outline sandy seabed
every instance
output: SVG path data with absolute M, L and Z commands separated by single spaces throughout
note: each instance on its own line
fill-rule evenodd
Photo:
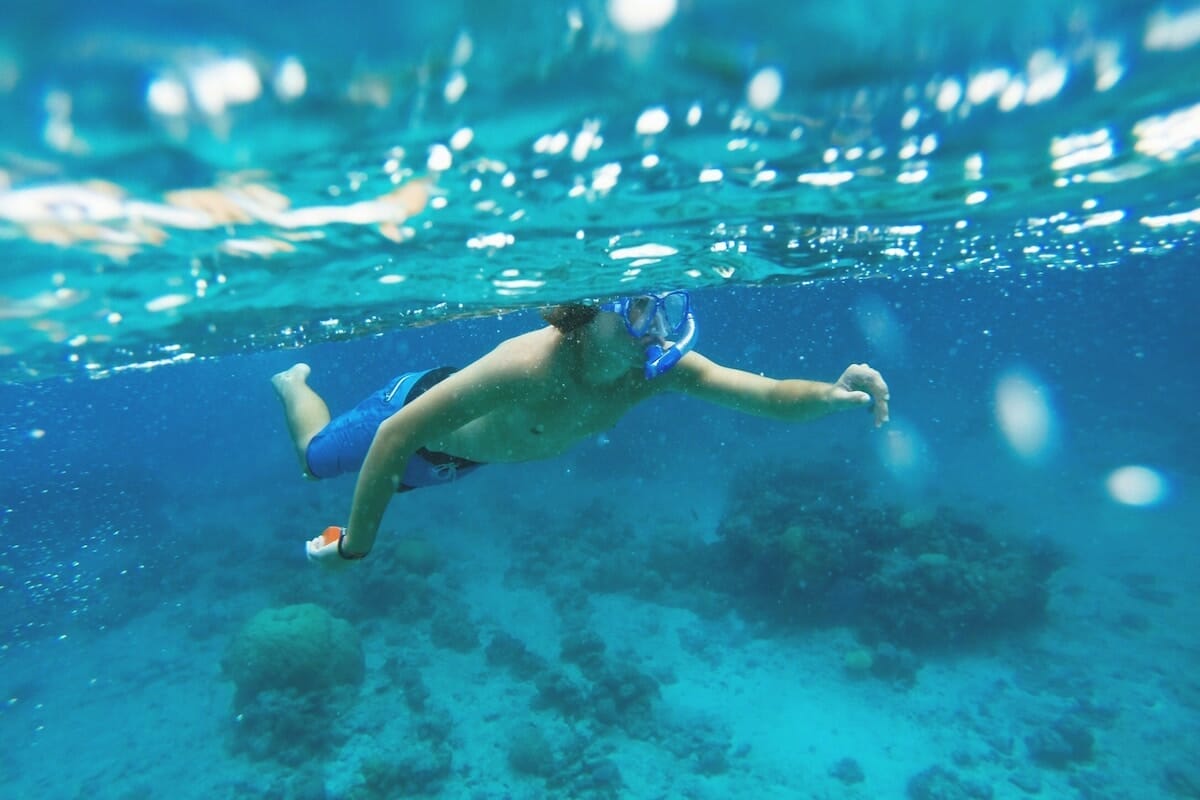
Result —
M 262 608 L 281 604 L 278 582 L 311 587 L 310 601 L 320 603 L 355 575 L 322 576 L 302 561 L 287 529 L 345 504 L 346 484 L 291 487 L 277 497 L 204 498 L 172 510 L 172 524 L 201 534 L 226 519 L 261 520 L 264 547 L 233 564 L 221 550 L 198 547 L 187 561 L 197 580 L 144 597 L 144 611 L 94 629 L 82 623 L 3 650 L 5 700 L 0 721 L 8 746 L 0 760 L 2 796 L 37 798 L 340 798 L 355 793 L 365 760 L 409 747 L 422 721 L 396 683 L 396 662 L 418 676 L 451 758 L 449 770 L 430 785 L 434 797 L 527 798 L 578 796 L 580 784 L 522 772 L 511 763 L 511 739 L 532 725 L 544 734 L 561 765 L 568 739 L 603 767 L 590 796 L 653 798 L 1195 797 L 1197 774 L 1189 755 L 1200 731 L 1199 593 L 1184 530 L 1197 513 L 1183 502 L 1149 514 L 1085 512 L 1085 496 L 1053 523 L 1069 542 L 1110 536 L 1123 542 L 1074 560 L 1053 578 L 1048 619 L 1042 627 L 954 653 L 924 656 L 915 683 L 902 686 L 846 669 L 845 654 L 856 646 L 852 632 L 837 628 L 769 634 L 732 613 L 705 615 L 620 594 L 598 594 L 581 599 L 589 635 L 603 640 L 606 657 L 632 666 L 658 683 L 648 725 L 634 730 L 537 706 L 533 684 L 488 659 L 486 645 L 500 632 L 513 636 L 548 663 L 558 664 L 566 622 L 546 588 L 508 579 L 514 534 L 529 522 L 508 505 L 512 497 L 498 471 L 473 483 L 413 495 L 403 501 L 410 519 L 440 520 L 435 541 L 443 565 L 430 579 L 439 593 L 465 605 L 481 643 L 462 652 L 433 643 L 428 620 L 408 622 L 381 617 L 361 625 L 367 678 L 336 723 L 339 733 L 302 765 L 285 766 L 238 752 L 232 684 L 223 678 L 220 663 L 228 642 L 244 621 Z M 1084 720 L 1095 742 L 1088 757 L 1053 766 L 1032 757 L 1028 738 L 1067 714 Z M 719 499 L 699 490 L 683 500 L 700 535 L 710 535 L 720 514 Z M 924 794 L 910 782 L 933 767 L 952 788 Z M 556 494 L 548 472 L 538 491 L 583 505 L 589 496 Z M 1022 506 L 1011 502 L 994 515 L 1017 523 Z M 604 485 L 592 482 L 591 496 L 604 496 Z

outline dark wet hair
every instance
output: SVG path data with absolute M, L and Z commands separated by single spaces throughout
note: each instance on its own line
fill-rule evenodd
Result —
M 552 306 L 542 309 L 541 315 L 544 320 L 564 334 L 570 334 L 581 329 L 591 322 L 599 312 L 599 306 L 576 303 L 569 303 Z

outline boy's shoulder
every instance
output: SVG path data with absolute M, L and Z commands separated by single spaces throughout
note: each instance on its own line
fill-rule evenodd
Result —
M 549 364 L 560 340 L 559 336 L 550 327 L 524 333 L 502 341 L 491 351 L 478 360 L 497 366 L 507 366 L 528 371 L 532 368 Z
M 461 370 L 461 378 L 468 380 L 526 384 L 530 381 L 550 379 L 555 362 L 554 356 L 558 338 L 553 335 L 547 335 L 547 330 L 553 333 L 552 329 L 541 329 L 522 334 L 502 341 L 491 350 Z

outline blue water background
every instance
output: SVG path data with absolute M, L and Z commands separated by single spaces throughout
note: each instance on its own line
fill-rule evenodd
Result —
M 1200 476 L 1190 361 L 1196 343 L 1189 299 L 1200 297 L 1195 272 L 1186 264 L 1157 261 L 1151 269 L 1128 263 L 1106 270 L 1048 272 L 1022 284 L 981 277 L 698 292 L 703 351 L 719 361 L 772 375 L 832 379 L 848 362 L 866 359 L 884 371 L 892 390 L 892 421 L 923 441 L 920 465 L 898 476 L 880 466 L 888 431 L 875 431 L 858 412 L 798 427 L 751 419 L 685 399 L 666 397 L 635 410 L 602 441 L 587 441 L 554 462 L 494 466 L 451 487 L 423 491 L 394 500 L 379 544 L 412 532 L 432 537 L 446 553 L 512 548 L 522 516 L 564 512 L 595 497 L 621 500 L 621 513 L 691 527 L 697 537 L 712 537 L 732 473 L 767 458 L 850 466 L 887 499 L 914 506 L 945 505 L 996 530 L 1060 542 L 1083 575 L 1148 575 L 1166 591 L 1192 591 L 1196 569 L 1194 488 Z M 269 583 L 287 575 L 321 596 L 339 589 L 302 560 L 302 540 L 347 515 L 352 479 L 312 485 L 299 475 L 267 376 L 303 356 L 335 414 L 404 369 L 464 361 L 540 321 L 526 314 L 402 331 L 349 343 L 232 357 L 95 381 L 59 379 L 3 389 L 5 575 L 2 605 L 9 705 L 2 724 L 31 753 L 77 751 L 51 780 L 10 760 L 6 780 L 68 798 L 82 786 L 96 797 L 123 797 L 140 787 L 157 796 L 170 775 L 192 776 L 199 767 L 185 751 L 195 735 L 211 737 L 220 760 L 206 765 L 196 791 L 256 792 L 292 779 L 225 749 L 233 715 L 217 662 L 229 634 L 276 593 Z M 1024 463 L 1007 447 L 994 422 L 996 375 L 1017 365 L 1042 379 L 1060 431 L 1055 449 L 1039 464 Z M 1154 509 L 1124 509 L 1106 496 L 1102 481 L 1115 466 L 1149 464 L 1166 478 L 1172 493 Z M 128 756 L 152 753 L 164 763 L 146 776 L 123 778 L 107 748 L 80 742 L 112 727 L 103 721 L 130 702 Z M 1105 776 L 1123 786 L 1178 762 L 1175 746 L 1150 746 L 1135 766 L 1116 755 L 1099 758 Z M 864 299 L 890 309 L 898 326 L 880 352 L 858 327 Z M 785 782 L 752 772 L 730 775 L 707 791 L 789 792 Z M 802 774 L 823 774 L 837 747 L 795 762 Z M 1187 668 L 1189 656 L 1169 648 L 1154 658 L 1170 673 Z M 847 745 L 841 755 L 859 758 L 880 779 L 870 748 Z M 485 786 L 511 785 L 513 778 L 478 765 Z M 1121 633 L 1087 661 L 1104 672 L 1107 647 L 1121 647 Z M 520 616 L 510 631 L 534 636 L 540 625 Z M 141 739 L 186 748 L 173 759 Z M 495 580 L 492 569 L 479 567 L 459 580 Z M 616 547 L 650 546 L 654 529 Z M 1177 619 L 1175 609 L 1150 607 L 1151 618 Z M 165 628 L 136 624 L 163 614 L 173 621 Z M 1036 670 L 1061 675 L 1065 667 L 1043 659 Z M 1126 701 L 1101 691 L 1099 701 L 1127 709 Z M 108 695 L 80 689 L 85 680 L 104 686 Z M 1016 721 L 1002 715 L 992 725 L 1009 731 Z M 614 756 L 628 776 L 633 754 Z M 476 764 L 469 746 L 455 763 Z M 479 526 L 478 517 L 519 521 Z M 445 681 L 478 681 L 454 670 Z M 929 764 L 898 766 L 911 774 Z M 921 681 L 937 683 L 927 665 Z
M 989 783 L 996 797 L 1027 797 L 1011 777 L 1036 772 L 1045 797 L 1179 797 L 1197 785 L 1191 744 L 1200 733 L 1196 632 L 1200 463 L 1194 225 L 1139 230 L 1137 216 L 1195 208 L 1194 161 L 1172 164 L 1100 197 L 1130 212 L 1124 228 L 1046 236 L 1047 263 L 958 270 L 960 253 L 1020 253 L 1028 240 L 1018 212 L 1073 207 L 1091 188 L 1058 199 L 1046 178 L 1045 136 L 1194 103 L 1188 71 L 1164 68 L 1163 56 L 1129 55 L 1131 76 L 1155 76 L 1112 103 L 1075 89 L 987 142 L 1005 179 L 962 236 L 954 234 L 963 185 L 942 175 L 867 212 L 870 192 L 797 209 L 790 191 L 697 188 L 692 169 L 727 157 L 728 117 L 712 109 L 739 99 L 752 66 L 775 61 L 812 77 L 789 83 L 785 106 L 812 91 L 814 108 L 836 108 L 858 88 L 1018 60 L 1035 42 L 1061 40 L 1070 26 L 1053 16 L 1014 22 L 1015 11 L 918 59 L 903 7 L 879 6 L 880 46 L 833 56 L 784 36 L 814 7 L 797 5 L 785 26 L 761 6 L 686 4 L 679 24 L 727 31 L 713 50 L 681 63 L 665 47 L 639 68 L 606 70 L 616 58 L 577 59 L 543 4 L 379 5 L 368 24 L 345 26 L 337 8 L 305 3 L 286 13 L 202 3 L 98 6 L 63 2 L 2 9 L 29 80 L 2 98 L 5 155 L 53 158 L 64 179 L 114 179 L 138 196 L 214 181 L 226 169 L 263 166 L 298 204 L 327 199 L 323 189 L 361 166 L 378 182 L 383 152 L 399 140 L 416 152 L 465 123 L 507 131 L 498 155 L 520 161 L 534 135 L 603 110 L 626 126 L 649 103 L 668 102 L 676 115 L 701 95 L 713 128 L 681 136 L 680 171 L 598 204 L 587 242 L 575 243 L 579 209 L 555 205 L 574 168 L 554 164 L 553 188 L 529 204 L 544 216 L 517 241 L 571 268 L 513 306 L 620 290 L 604 244 L 610 232 L 641 242 L 661 237 L 708 266 L 718 223 L 747 226 L 752 258 L 780 261 L 767 280 L 697 281 L 698 349 L 718 362 L 773 376 L 834 380 L 848 363 L 866 361 L 882 371 L 892 391 L 892 424 L 876 431 L 859 411 L 791 427 L 668 396 L 635 409 L 613 430 L 550 462 L 489 466 L 460 483 L 395 499 L 378 547 L 411 533 L 431 539 L 450 562 L 444 584 L 486 627 L 516 634 L 550 657 L 571 621 L 545 599 L 575 577 L 556 575 L 539 589 L 504 584 L 526 530 L 599 502 L 639 525 L 617 531 L 613 543 L 637 570 L 663 527 L 712 540 L 726 508 L 732 475 L 755 468 L 772 489 L 780 461 L 855 472 L 877 502 L 919 512 L 939 506 L 1000 532 L 1056 543 L 1069 565 L 1053 580 L 1047 619 L 1018 634 L 928 656 L 911 690 L 846 677 L 840 663 L 855 639 L 843 631 L 770 631 L 732 614 L 701 620 L 622 596 L 573 596 L 597 608 L 593 630 L 649 671 L 668 663 L 694 691 L 664 688 L 662 717 L 701 707 L 732 732 L 726 774 L 611 731 L 594 735 L 628 781 L 617 797 L 648 788 L 669 797 L 902 796 L 907 779 L 936 764 Z M 338 603 L 353 575 L 328 577 L 303 560 L 303 540 L 348 517 L 353 477 L 312 484 L 301 478 L 268 376 L 303 358 L 335 414 L 405 370 L 464 363 L 541 322 L 532 308 L 421 327 L 390 326 L 410 310 L 457 300 L 474 312 L 506 304 L 471 294 L 458 277 L 508 254 L 464 251 L 463 239 L 492 230 L 464 212 L 437 220 L 408 250 L 350 234 L 263 269 L 282 301 L 237 308 L 211 336 L 205 323 L 223 319 L 220 292 L 192 318 L 130 333 L 129 349 L 95 347 L 104 367 L 138 361 L 180 341 L 208 359 L 92 380 L 62 341 L 2 355 L 6 381 L 33 365 L 42 376 L 0 386 L 0 731 L 12 745 L 0 759 L 0 795 L 28 797 L 341 797 L 371 747 L 393 753 L 408 718 L 386 660 L 411 659 L 456 727 L 456 776 L 443 780 L 442 796 L 572 796 L 511 771 L 498 747 L 528 712 L 520 687 L 482 659 L 431 647 L 423 630 L 379 618 L 363 623 L 371 685 L 354 718 L 370 735 L 300 768 L 253 760 L 236 746 L 232 688 L 219 666 L 227 642 L 255 611 L 289 602 Z M 144 89 L 162 42 L 199 41 L 234 50 L 250 41 L 265 58 L 303 51 L 311 68 L 314 102 L 298 111 L 240 114 L 234 145 L 202 130 L 167 145 L 144 119 Z M 96 253 L 5 239 L 4 296 L 32 294 L 56 270 L 140 302 L 214 242 L 178 234 L 175 247 L 105 272 Z M 410 95 L 382 112 L 339 105 L 345 75 L 386 65 L 407 76 L 432 51 L 441 59 L 462 18 L 480 32 L 468 105 L 424 107 Z M 1036 381 L 1051 413 L 1054 434 L 1040 459 L 1016 455 L 996 424 L 996 385 L 1012 369 Z M 885 261 L 873 244 L 841 243 L 805 261 L 781 247 L 788 235 L 889 222 L 924 223 L 927 261 Z M 76 89 L 76 122 L 105 131 L 87 158 L 48 154 L 40 130 L 44 92 L 57 81 Z M 1095 756 L 1059 769 L 1031 763 L 1023 737 L 1064 713 L 1088 720 L 1098 740 Z M 327 291 L 363 277 L 376 259 L 425 268 L 433 288 L 390 297 Z M 1161 502 L 1142 509 L 1116 503 L 1104 483 L 1114 468 L 1149 466 L 1167 485 Z M 1137 43 L 1141 7 L 1104 2 L 1084 8 L 1126 43 Z M 830 777 L 830 765 L 846 756 L 864 765 L 868 783 L 857 788 Z M 282 333 L 336 312 L 353 322 L 331 335 Z M 977 144 L 989 123 L 968 121 L 942 131 L 944 141 Z M 754 739 L 752 717 L 773 708 L 795 723 Z M 257 297 L 253 274 L 231 272 L 234 301 Z M 820 166 L 820 146 L 795 155 L 792 173 Z M 639 144 L 613 136 L 627 165 L 640 159 Z M 917 455 L 899 468 L 889 456 L 898 441 Z M 463 195 L 464 176 L 445 177 L 452 198 Z M 904 105 L 886 91 L 878 102 L 892 112 Z M 769 222 L 783 237 L 754 237 Z M 1132 156 L 1120 134 L 1117 161 Z

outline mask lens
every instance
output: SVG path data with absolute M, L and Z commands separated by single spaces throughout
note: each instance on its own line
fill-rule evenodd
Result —
M 626 318 L 631 331 L 637 336 L 643 336 L 652 325 L 656 309 L 656 299 L 649 296 L 641 296 L 629 299 Z
M 682 328 L 685 321 L 688 308 L 688 301 L 687 296 L 681 293 L 672 293 L 661 298 L 662 315 L 666 330 L 672 334 L 677 333 Z

